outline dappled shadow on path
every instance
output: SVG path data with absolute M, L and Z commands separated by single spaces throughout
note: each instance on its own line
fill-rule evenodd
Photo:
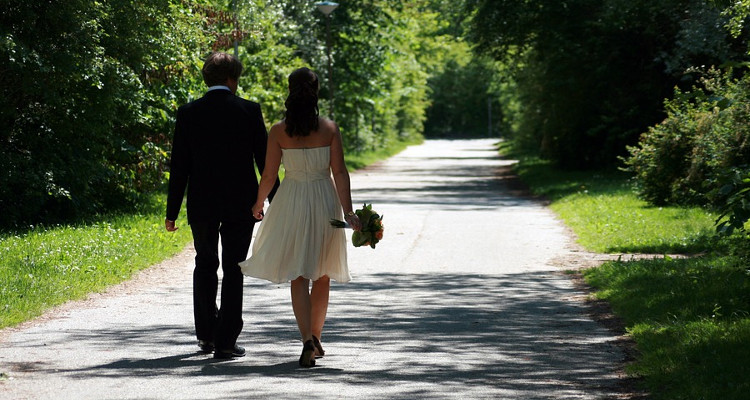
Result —
M 374 379 L 392 382 L 412 380 L 439 384 L 449 382 L 462 386 L 493 387 L 540 394 L 550 390 L 563 398 L 566 390 L 584 390 L 614 385 L 613 360 L 605 356 L 612 345 L 605 331 L 596 332 L 596 325 L 586 319 L 582 308 L 570 300 L 571 293 L 547 272 L 495 275 L 438 275 L 388 274 L 375 275 L 376 280 L 337 288 L 337 294 L 347 297 L 332 319 L 335 330 L 327 335 L 329 341 L 354 341 L 366 339 L 371 343 L 371 351 L 385 351 L 392 355 L 395 362 L 349 379 L 354 383 L 366 385 Z
M 512 166 L 516 161 L 502 159 L 496 156 L 461 158 L 440 157 L 430 158 L 400 156 L 396 162 L 392 160 L 388 164 L 372 168 L 371 172 L 377 173 L 374 178 L 355 180 L 352 194 L 353 198 L 362 199 L 367 203 L 433 207 L 437 205 L 442 209 L 455 209 L 463 211 L 483 210 L 527 205 L 533 199 L 512 171 Z
M 275 287 L 253 283 L 247 292 L 251 305 L 249 309 L 254 331 L 247 358 L 221 363 L 198 353 L 163 354 L 193 341 L 191 327 L 161 326 L 93 332 L 73 332 L 64 340 L 79 341 L 102 347 L 147 342 L 153 349 L 153 357 L 121 359 L 113 362 L 65 371 L 57 368 L 46 373 L 73 372 L 82 379 L 97 377 L 172 376 L 212 375 L 221 380 L 248 379 L 259 377 L 283 379 L 312 378 L 321 383 L 339 384 L 344 383 L 365 389 L 382 389 L 383 397 L 406 398 L 440 395 L 464 395 L 514 393 L 531 398 L 579 398 L 581 394 L 610 394 L 618 386 L 615 366 L 619 360 L 612 359 L 616 340 L 586 317 L 583 307 L 570 300 L 571 291 L 554 272 L 532 272 L 520 274 L 495 275 L 449 274 L 379 274 L 364 276 L 357 282 L 334 287 L 325 338 L 329 353 L 315 368 L 301 376 L 287 343 L 295 327 L 289 325 L 291 308 L 288 302 L 264 303 L 264 297 Z M 272 390 L 260 387 L 255 395 L 273 395 Z M 291 386 L 286 394 L 295 394 Z M 254 347 L 265 349 L 259 353 Z

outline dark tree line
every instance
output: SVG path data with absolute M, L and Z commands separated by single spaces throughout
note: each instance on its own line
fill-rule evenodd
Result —
M 491 57 L 504 67 L 507 93 L 500 93 L 507 135 L 517 144 L 555 162 L 563 168 L 623 168 L 632 174 L 638 194 L 652 204 L 702 205 L 718 210 L 717 229 L 725 234 L 744 229 L 750 217 L 750 100 L 749 45 L 745 22 L 750 13 L 750 1 L 700 0 L 575 0 L 562 2 L 551 0 L 466 0 L 465 6 L 474 13 L 468 20 L 468 35 L 478 53 Z
M 732 36 L 726 26 L 729 19 L 722 7 L 705 0 L 578 0 L 568 1 L 544 0 L 523 1 L 505 0 L 467 0 L 467 6 L 474 10 L 469 29 L 469 38 L 477 45 L 476 50 L 512 67 L 512 78 L 515 84 L 514 100 L 521 106 L 504 113 L 516 129 L 509 133 L 521 144 L 537 150 L 563 167 L 578 168 L 598 167 L 618 164 L 618 157 L 626 155 L 626 146 L 635 144 L 642 133 L 666 117 L 663 100 L 672 97 L 674 87 L 690 88 L 700 76 L 690 69 L 722 65 L 747 59 L 747 41 L 744 35 Z

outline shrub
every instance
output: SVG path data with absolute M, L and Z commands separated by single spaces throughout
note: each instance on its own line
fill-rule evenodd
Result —
M 187 12 L 187 7 L 170 7 L 170 0 L 158 0 L 134 6 L 131 1 L 117 0 L 102 2 L 88 0 L 15 2 L 0 13 L 0 61 L 3 65 L 0 83 L 0 207 L 0 228 L 14 227 L 28 223 L 51 223 L 132 206 L 142 193 L 159 186 L 164 168 L 168 133 L 173 123 L 172 112 L 176 104 L 184 102 L 197 81 L 192 70 L 196 57 L 195 51 L 207 42 L 203 33 L 191 26 L 201 21 L 200 17 Z
M 716 221 L 717 225 L 717 232 L 726 235 L 731 235 L 735 230 L 745 232 L 745 225 L 750 218 L 750 170 L 747 165 L 733 170 L 728 176 L 727 183 L 712 192 L 717 198 L 721 200 L 719 206 L 720 214 Z
M 750 162 L 750 76 L 734 79 L 731 71 L 723 73 L 711 69 L 701 81 L 702 86 L 693 88 L 689 93 L 676 90 L 674 99 L 666 101 L 667 117 L 663 122 L 651 128 L 642 135 L 639 145 L 628 148 L 630 155 L 625 161 L 626 169 L 633 173 L 637 189 L 642 197 L 653 204 L 691 204 L 717 206 L 723 201 L 717 189 L 725 185 L 727 171 Z

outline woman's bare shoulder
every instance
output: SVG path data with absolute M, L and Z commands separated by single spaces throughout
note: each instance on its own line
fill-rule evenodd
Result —
M 339 133 L 338 127 L 335 122 L 329 119 L 321 117 L 319 121 L 318 133 L 323 139 L 327 145 L 332 145 Z
M 285 133 L 286 127 L 286 123 L 282 120 L 273 124 L 269 131 L 269 137 L 273 137 L 276 138 Z
M 318 132 L 322 134 L 325 139 L 327 143 L 332 143 L 339 134 L 339 129 L 337 124 L 333 121 L 329 119 L 320 117 L 319 124 Z
M 318 131 L 323 132 L 329 132 L 329 133 L 338 131 L 338 125 L 333 121 L 329 119 L 320 116 L 319 120 L 319 124 Z
M 286 124 L 284 120 L 281 120 L 272 125 L 271 130 L 282 131 L 284 131 L 286 128 Z

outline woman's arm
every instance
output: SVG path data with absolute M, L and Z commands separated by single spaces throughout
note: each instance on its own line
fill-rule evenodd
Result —
M 268 140 L 268 134 L 259 105 L 256 104 L 257 112 L 254 114 L 258 117 L 255 120 L 256 127 L 254 131 L 258 133 L 251 136 L 253 142 L 252 146 L 253 152 L 253 157 L 261 176 L 265 170 L 265 163 L 267 158 Z M 279 185 L 279 180 L 277 178 L 270 192 L 267 196 L 269 202 L 273 200 L 274 195 Z
M 278 140 L 278 136 L 280 128 L 279 124 L 275 124 L 271 129 L 269 133 L 267 144 L 265 163 L 261 177 L 256 202 L 251 209 L 254 217 L 260 221 L 263 217 L 263 213 L 264 203 L 269 194 L 278 180 L 278 172 L 280 165 L 282 152 Z
M 334 131 L 331 143 L 331 149 L 330 164 L 337 193 L 345 215 L 345 220 L 351 225 L 354 230 L 361 230 L 361 223 L 356 215 L 353 215 L 353 211 L 350 187 L 350 177 L 344 161 L 343 146 L 340 132 L 337 125 L 331 121 L 331 126 Z

